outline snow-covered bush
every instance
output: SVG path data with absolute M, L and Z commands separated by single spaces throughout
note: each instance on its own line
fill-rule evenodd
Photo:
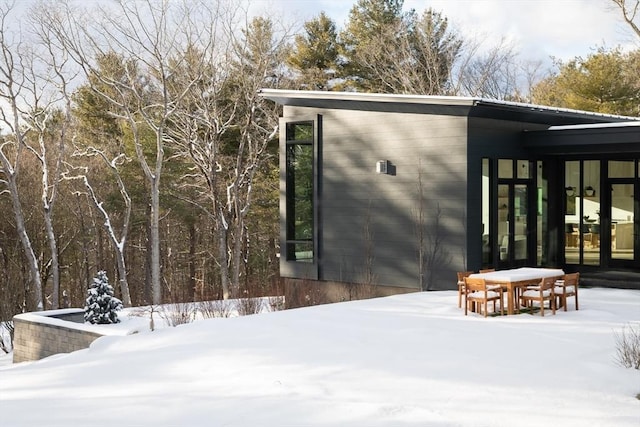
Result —
M 88 290 L 88 295 L 85 302 L 84 312 L 84 317 L 85 321 L 94 324 L 110 324 L 119 322 L 117 311 L 123 308 L 122 302 L 114 296 L 114 288 L 109 284 L 107 276 L 105 271 L 100 271 L 94 279 Z

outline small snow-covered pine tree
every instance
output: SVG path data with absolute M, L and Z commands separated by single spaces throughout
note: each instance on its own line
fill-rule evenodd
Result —
M 84 317 L 85 321 L 94 324 L 110 324 L 119 322 L 117 311 L 123 308 L 122 302 L 114 296 L 114 288 L 109 284 L 107 276 L 105 271 L 99 271 L 97 275 L 94 279 L 88 290 L 88 295 L 85 302 L 84 312 Z

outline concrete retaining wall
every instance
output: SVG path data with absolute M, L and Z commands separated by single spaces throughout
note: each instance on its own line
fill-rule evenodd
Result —
M 67 353 L 78 350 L 88 348 L 92 342 L 105 334 L 88 330 L 83 323 L 83 309 L 64 309 L 22 314 L 14 316 L 14 338 L 13 363 L 38 360 L 59 353 Z

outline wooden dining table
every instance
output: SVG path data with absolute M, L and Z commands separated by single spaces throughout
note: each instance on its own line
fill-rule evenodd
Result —
M 512 269 L 500 270 L 482 273 L 473 273 L 468 277 L 475 278 L 483 278 L 488 284 L 498 284 L 507 290 L 507 314 L 514 314 L 518 303 L 516 300 L 516 290 L 521 287 L 525 287 L 530 285 L 537 284 L 544 278 L 553 277 L 561 278 L 566 273 L 561 269 L 525 267 Z

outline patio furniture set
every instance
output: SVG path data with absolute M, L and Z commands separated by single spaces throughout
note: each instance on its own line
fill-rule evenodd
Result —
M 579 273 L 566 274 L 562 269 L 521 267 L 516 269 L 500 270 L 481 270 L 477 273 L 471 272 L 458 272 L 458 307 L 461 308 L 463 298 L 465 306 L 465 315 L 470 311 L 481 313 L 486 317 L 489 311 L 489 303 L 492 303 L 494 315 L 498 313 L 498 308 L 503 316 L 506 296 L 507 310 L 508 315 L 519 313 L 522 307 L 527 308 L 531 314 L 537 307 L 543 317 L 546 303 L 554 315 L 557 308 L 563 307 L 567 312 L 567 301 L 568 297 L 574 297 L 576 310 L 579 310 L 578 299 Z

